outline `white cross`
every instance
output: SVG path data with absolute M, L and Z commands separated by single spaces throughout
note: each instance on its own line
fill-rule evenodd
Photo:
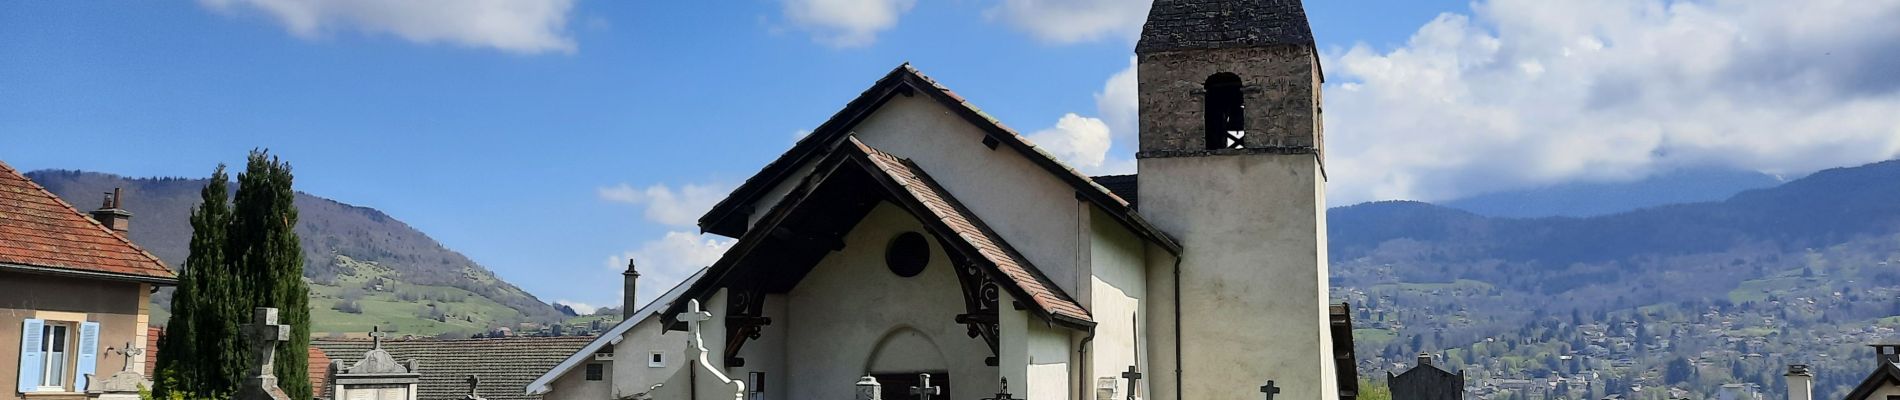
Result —
M 688 332 L 691 338 L 699 339 L 701 330 L 700 324 L 704 321 L 712 320 L 712 313 L 702 310 L 699 301 L 695 299 L 691 299 L 687 305 L 687 309 L 676 317 L 677 320 L 688 325 Z
M 930 376 L 928 373 L 919 374 L 920 385 L 909 388 L 909 394 L 915 395 L 918 400 L 929 400 L 932 395 L 942 395 L 942 388 L 939 386 L 932 386 L 930 383 Z

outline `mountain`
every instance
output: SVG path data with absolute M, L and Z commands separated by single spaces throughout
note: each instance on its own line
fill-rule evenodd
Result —
M 446 248 L 423 233 L 376 209 L 355 206 L 300 192 L 294 198 L 300 216 L 296 231 L 301 237 L 306 260 L 305 275 L 311 283 L 314 332 L 343 334 L 367 332 L 372 325 L 414 335 L 465 335 L 526 322 L 544 323 L 561 320 L 564 316 L 552 306 L 500 278 L 463 255 Z M 27 176 L 83 211 L 96 208 L 104 193 L 120 187 L 126 192 L 124 207 L 133 213 L 131 239 L 176 269 L 184 263 L 191 233 L 188 216 L 207 180 L 178 178 L 128 178 L 110 174 L 60 170 L 28 172 Z M 153 298 L 159 308 L 169 307 L 169 290 Z
M 1632 182 L 1593 182 L 1567 183 L 1536 188 L 1484 194 L 1443 202 L 1445 206 L 1487 216 L 1528 218 L 1557 216 L 1580 217 L 1599 216 L 1670 204 L 1718 201 L 1743 191 L 1772 187 L 1781 183 L 1781 179 L 1757 172 L 1710 168 L 1697 168 L 1671 171 Z
M 1742 191 L 1723 200 L 1649 207 L 1593 217 L 1502 218 L 1420 202 L 1377 202 L 1329 210 L 1331 272 L 1337 300 L 1353 302 L 1362 369 L 1377 376 L 1421 351 L 1442 354 L 1451 365 L 1488 379 L 1565 379 L 1545 394 L 1553 398 L 1598 398 L 1605 393 L 1647 398 L 1669 388 L 1689 391 L 1691 398 L 1712 398 L 1724 383 L 1753 383 L 1772 397 L 1780 395 L 1786 363 L 1816 364 L 1817 398 L 1840 397 L 1876 365 L 1863 345 L 1900 339 L 1900 201 L 1900 159 L 1856 167 L 1825 170 L 1777 186 Z M 1686 359 L 1693 373 L 1664 374 L 1670 363 Z

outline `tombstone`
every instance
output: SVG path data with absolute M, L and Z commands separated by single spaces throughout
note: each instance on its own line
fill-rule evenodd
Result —
M 462 400 L 486 400 L 485 398 L 480 396 L 478 392 L 478 388 L 480 381 L 479 377 L 475 375 L 469 375 L 467 378 L 468 393 Z
M 253 357 L 247 378 L 234 397 L 235 400 L 286 400 L 290 399 L 277 384 L 277 378 L 273 375 L 274 367 L 274 359 L 277 343 L 290 340 L 290 326 L 278 324 L 278 310 L 274 308 L 259 307 L 254 309 L 253 322 L 244 326 L 244 335 Z
M 865 375 L 854 385 L 856 390 L 854 400 L 882 400 L 881 396 L 882 388 L 881 384 L 871 375 Z
M 943 394 L 942 387 L 931 385 L 931 376 L 927 373 L 918 373 L 919 384 L 909 388 L 908 393 L 916 398 L 916 400 L 930 400 L 932 396 L 938 396 Z
M 414 360 L 399 364 L 382 346 L 382 339 L 388 335 L 374 327 L 370 335 L 373 341 L 372 349 L 365 352 L 361 360 L 345 368 L 343 360 L 333 360 L 328 380 L 333 398 L 341 400 L 378 399 L 415 400 L 420 378 L 418 363 Z
M 1139 382 L 1143 377 L 1143 374 L 1139 372 L 1135 366 L 1131 365 L 1127 370 L 1120 375 L 1127 381 L 1127 388 L 1126 400 L 1138 400 L 1137 389 Z
M 87 396 L 91 398 L 110 400 L 135 400 L 139 398 L 138 394 L 141 389 L 151 387 L 151 385 L 140 372 L 135 369 L 134 359 L 144 354 L 144 349 L 134 347 L 129 341 L 125 346 L 112 352 L 126 358 L 122 370 L 103 380 L 88 376 Z
M 1387 383 L 1394 400 L 1459 400 L 1463 398 L 1465 378 L 1462 372 L 1454 374 L 1434 366 L 1430 354 L 1421 353 L 1418 357 L 1418 364 L 1412 369 L 1397 375 L 1388 374 Z
M 1277 395 L 1282 391 L 1273 380 L 1269 380 L 1266 385 L 1261 386 L 1259 390 L 1264 396 L 1265 400 L 1274 400 Z

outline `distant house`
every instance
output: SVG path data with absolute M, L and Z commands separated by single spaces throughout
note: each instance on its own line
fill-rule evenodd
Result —
M 631 297 L 623 301 L 623 310 L 630 310 L 620 322 L 598 337 L 573 353 L 526 386 L 526 393 L 542 399 L 614 399 L 645 393 L 680 369 L 685 361 L 668 359 L 687 343 L 686 334 L 675 331 L 669 336 L 660 315 L 685 289 L 699 280 L 706 272 L 702 269 L 658 298 L 637 309 Z M 632 281 L 638 277 L 630 265 L 626 293 L 633 293 Z
M 460 400 L 469 394 L 469 376 L 478 377 L 478 395 L 488 400 L 537 400 L 542 397 L 523 394 L 523 389 L 540 374 L 562 361 L 576 350 L 595 338 L 586 336 L 561 337 L 518 337 L 444 340 L 428 339 L 400 340 L 383 340 L 380 347 L 393 359 L 416 362 L 421 375 L 413 400 Z M 332 359 L 353 366 L 377 345 L 371 340 L 345 339 L 315 339 L 311 344 Z M 313 387 L 329 386 L 327 382 L 313 382 Z
M 163 262 L 126 239 L 131 214 L 118 207 L 121 199 L 116 192 L 107 196 L 103 206 L 89 217 L 6 164 L 0 162 L 0 386 L 0 400 L 83 398 L 91 374 L 102 378 L 130 366 L 130 371 L 145 371 L 146 357 L 119 357 L 114 350 L 148 346 L 149 296 L 157 287 L 176 285 L 177 277 Z

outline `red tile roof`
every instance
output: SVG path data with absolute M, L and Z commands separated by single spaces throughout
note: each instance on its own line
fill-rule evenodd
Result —
M 915 164 L 863 144 L 854 137 L 847 137 L 848 143 L 866 153 L 874 165 L 903 187 L 905 191 L 961 239 L 973 247 L 986 260 L 996 266 L 1006 284 L 1012 284 L 1021 289 L 1039 309 L 1049 314 L 1083 322 L 1092 321 L 1087 311 L 1053 284 L 1033 265 L 932 179 Z
M 57 272 L 73 272 L 90 275 L 103 274 L 164 283 L 175 282 L 176 276 L 158 258 L 140 248 L 121 235 L 101 225 L 8 165 L 0 161 L 0 266 L 22 267 Z
M 156 366 L 158 354 L 158 343 L 160 338 L 164 333 L 162 328 L 148 325 L 147 330 L 147 338 L 144 350 L 145 363 L 143 372 L 145 377 L 152 377 Z
M 313 345 L 308 347 L 307 360 L 307 372 L 313 391 L 313 397 L 324 397 L 325 389 L 329 386 L 327 381 L 331 360 L 323 350 Z

